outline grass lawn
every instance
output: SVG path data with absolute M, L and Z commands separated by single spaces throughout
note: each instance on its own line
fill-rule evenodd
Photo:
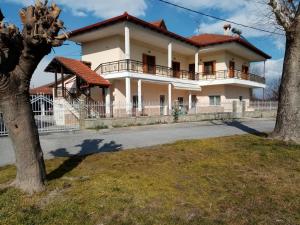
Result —
M 233 224 L 237 225 L 248 224 L 293 225 L 300 224 L 300 146 L 288 145 L 252 135 L 246 135 L 191 141 L 182 141 L 171 144 L 141 149 L 99 154 L 83 157 L 53 159 L 46 162 L 49 178 L 46 192 L 33 196 L 27 196 L 12 188 L 0 188 L 0 224 L 53 225 L 83 225 L 87 224 L 96 225 L 128 225 L 135 224 L 160 225 Z M 0 169 L 0 183 L 5 183 L 13 179 L 15 175 L 15 169 L 12 165 Z

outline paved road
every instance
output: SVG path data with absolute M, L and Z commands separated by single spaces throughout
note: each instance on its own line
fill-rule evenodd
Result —
M 173 142 L 178 140 L 189 139 L 195 139 L 233 135 L 238 134 L 261 132 L 270 132 L 274 127 L 275 122 L 273 120 L 253 119 L 249 120 L 229 122 L 214 121 L 172 124 L 156 125 L 139 127 L 123 128 L 118 128 L 109 130 L 95 131 L 81 131 L 69 133 L 60 133 L 41 135 L 41 142 L 43 150 L 45 154 L 45 158 L 49 158 L 65 156 L 70 156 L 76 154 L 87 154 L 99 152 L 106 152 L 117 151 L 123 149 L 143 147 Z M 14 163 L 14 155 L 10 140 L 7 136 L 0 139 L 0 166 Z

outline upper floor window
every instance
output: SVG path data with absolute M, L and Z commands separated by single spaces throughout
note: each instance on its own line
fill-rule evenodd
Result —
M 209 62 L 204 62 L 203 65 L 203 71 L 204 75 L 211 75 L 215 73 L 215 66 L 216 62 L 214 61 L 207 61 Z
M 220 96 L 209 96 L 209 104 L 212 106 L 217 106 L 221 105 L 221 100 Z

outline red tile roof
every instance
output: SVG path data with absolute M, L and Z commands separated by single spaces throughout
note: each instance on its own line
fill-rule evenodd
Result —
M 151 23 L 145 21 L 131 15 L 126 12 L 125 13 L 119 16 L 108 19 L 100 22 L 75 30 L 70 33 L 70 38 L 74 37 L 78 35 L 98 29 L 104 27 L 115 24 L 121 22 L 127 21 L 140 25 L 144 27 L 155 31 L 159 33 L 162 33 L 168 36 L 197 47 L 199 47 L 199 44 L 189 39 L 172 32 L 168 31 L 168 30 Z
M 247 41 L 239 37 L 228 36 L 224 35 L 212 34 L 206 34 L 198 35 L 188 38 L 181 36 L 175 33 L 169 31 L 162 26 L 163 20 L 150 23 L 128 14 L 126 11 L 125 13 L 119 16 L 106 20 L 75 30 L 70 33 L 71 38 L 81 34 L 95 30 L 104 27 L 121 22 L 128 21 L 140 25 L 144 27 L 155 31 L 189 44 L 199 48 L 204 46 L 211 45 L 221 44 L 231 42 L 235 42 L 240 44 L 244 46 L 262 56 L 267 59 L 271 58 L 271 57 Z
M 98 85 L 107 87 L 110 86 L 110 82 L 109 81 L 105 79 L 94 71 L 89 68 L 84 62 L 78 60 L 62 57 L 56 57 L 51 61 L 57 61 L 65 67 L 71 72 L 75 75 L 80 77 L 89 84 L 94 85 Z M 50 65 L 52 62 L 49 64 Z M 46 70 L 47 72 L 47 67 Z
M 53 95 L 52 88 L 51 86 L 50 88 L 50 84 L 48 84 L 38 87 L 30 89 L 30 95 L 44 94 L 47 95 Z
M 190 39 L 197 43 L 201 46 L 205 46 L 212 45 L 221 44 L 225 43 L 236 42 L 244 46 L 262 56 L 267 59 L 269 59 L 272 57 L 270 56 L 259 49 L 244 39 L 238 36 L 233 36 L 217 34 L 199 34 L 201 35 L 196 35 L 191 37 Z

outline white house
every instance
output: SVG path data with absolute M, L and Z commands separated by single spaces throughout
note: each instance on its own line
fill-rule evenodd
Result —
M 243 102 L 245 108 L 249 110 L 249 100 L 251 96 L 251 88 L 265 88 L 265 77 L 249 73 L 249 66 L 251 62 L 265 61 L 271 57 L 238 35 L 229 34 L 227 25 L 224 35 L 214 34 L 202 34 L 189 37 L 184 37 L 168 30 L 165 21 L 147 22 L 125 13 L 124 14 L 110 19 L 75 30 L 70 35 L 70 39 L 83 47 L 81 61 L 56 57 L 45 70 L 56 73 L 56 79 L 58 73 L 71 75 L 67 80 L 62 82 L 54 87 L 55 92 L 54 97 L 58 97 L 57 90 L 61 87 L 62 92 L 74 92 L 78 90 L 92 100 L 104 102 L 105 114 L 111 116 L 123 106 L 124 112 L 129 115 L 149 115 L 151 105 L 158 104 L 157 113 L 163 115 L 171 113 L 174 102 L 186 108 L 186 113 L 192 113 L 197 106 L 207 110 L 232 111 L 232 102 Z M 68 65 L 64 65 L 63 61 L 68 61 Z M 74 70 L 79 66 L 79 72 Z M 99 79 L 96 83 L 90 82 Z M 66 98 L 66 93 L 62 97 Z

